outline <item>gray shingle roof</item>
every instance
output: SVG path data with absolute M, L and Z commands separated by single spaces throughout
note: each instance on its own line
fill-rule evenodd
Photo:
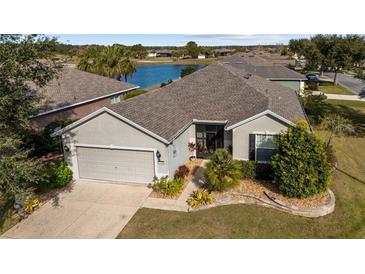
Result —
M 245 79 L 246 71 L 221 62 L 217 62 L 204 68 L 152 93 L 147 93 L 108 107 L 113 111 L 169 141 L 186 125 L 194 119 L 200 120 L 223 121 L 228 121 L 227 127 L 267 110 L 270 110 L 291 121 L 298 119 L 306 119 L 296 95 L 291 89 L 286 88 L 255 75 Z
M 244 54 L 245 55 L 239 54 L 234 54 L 223 59 L 222 62 L 228 63 L 235 67 L 240 68 L 262 77 L 267 79 L 288 80 L 307 80 L 303 75 L 288 68 L 280 65 L 276 65 L 261 57 L 256 55 Z
M 134 88 L 137 86 L 127 83 L 118 81 L 113 79 L 82 71 L 66 66 L 61 69 L 57 76 L 57 77 L 52 80 L 44 87 L 36 90 L 44 97 L 41 102 L 41 112 L 49 111 L 70 105 L 94 99 L 128 89 Z

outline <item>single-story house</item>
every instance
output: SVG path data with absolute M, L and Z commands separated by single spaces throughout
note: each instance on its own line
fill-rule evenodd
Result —
M 174 51 L 166 49 L 162 49 L 160 50 L 156 50 L 156 57 L 171 57 L 173 52 Z
M 35 90 L 43 97 L 41 101 L 40 112 L 31 117 L 32 127 L 37 130 L 41 130 L 52 121 L 66 119 L 79 119 L 103 107 L 112 105 L 119 102 L 123 99 L 121 95 L 127 92 L 138 88 L 138 86 L 113 79 L 82 71 L 66 66 L 61 69 L 56 78 L 52 80 L 44 87 Z
M 200 59 L 206 59 L 206 55 L 204 54 L 199 54 L 197 58 Z
M 54 136 L 61 136 L 64 150 L 64 156 L 73 172 L 75 179 L 84 179 L 107 180 L 118 182 L 148 183 L 152 181 L 153 176 L 173 176 L 176 169 L 188 161 L 191 156 L 208 157 L 218 148 L 227 148 L 235 159 L 265 162 L 269 161 L 276 148 L 274 141 L 279 133 L 298 120 L 306 119 L 296 93 L 290 89 L 226 63 L 217 62 L 206 67 L 152 93 L 147 93 L 98 110 L 55 133 Z M 197 144 L 198 150 L 193 152 L 189 150 L 189 143 Z
M 157 55 L 156 51 L 152 50 L 153 51 L 148 51 L 147 53 L 147 57 L 157 57 Z
M 229 63 L 238 68 L 241 68 L 252 73 L 262 77 L 268 80 L 273 81 L 281 85 L 289 88 L 295 91 L 299 94 L 304 90 L 305 81 L 307 80 L 305 76 L 282 65 L 274 64 L 263 58 L 257 55 L 251 54 L 242 54 L 238 53 L 227 57 L 223 59 L 223 62 Z
M 227 56 L 232 54 L 236 51 L 232 49 L 221 48 L 217 48 L 219 49 L 215 49 L 212 51 L 214 56 L 217 57 L 223 56 Z

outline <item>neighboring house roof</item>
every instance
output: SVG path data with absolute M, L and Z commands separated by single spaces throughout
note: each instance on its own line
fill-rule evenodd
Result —
M 137 86 L 106 77 L 100 76 L 95 74 L 82 71 L 66 66 L 60 70 L 57 76 L 44 87 L 36 89 L 43 98 L 41 102 L 41 110 L 39 114 L 46 113 L 75 105 L 84 103 L 110 96 L 114 94 L 118 94 L 129 90 L 138 88 Z
M 298 119 L 306 119 L 296 94 L 290 89 L 279 85 L 256 75 L 252 75 L 246 70 L 222 62 L 218 62 L 204 68 L 152 93 L 147 93 L 108 107 L 114 112 L 147 130 L 169 141 L 173 140 L 176 135 L 194 120 L 215 121 L 227 122 L 227 128 L 231 127 L 242 121 L 263 113 L 271 113 L 289 122 L 293 122 Z
M 303 75 L 288 68 L 281 65 L 276 65 L 261 57 L 256 55 L 240 54 L 234 54 L 223 59 L 222 62 L 229 64 L 240 69 L 243 69 L 257 75 L 267 79 L 274 80 L 307 80 Z

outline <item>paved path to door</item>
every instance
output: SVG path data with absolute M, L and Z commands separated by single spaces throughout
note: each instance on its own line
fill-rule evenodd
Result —
M 49 201 L 41 207 L 26 219 L 16 225 L 0 237 L 2 238 L 77 238 L 115 238 L 142 205 L 152 191 L 145 186 L 122 184 L 103 183 L 83 180 L 74 183 L 74 187 L 68 192 L 63 192 L 58 195 L 58 199 Z

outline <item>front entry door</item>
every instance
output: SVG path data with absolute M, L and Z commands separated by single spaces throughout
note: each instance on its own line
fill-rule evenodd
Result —
M 212 132 L 207 132 L 206 135 L 206 139 L 207 149 L 208 153 L 214 153 L 214 152 L 216 148 L 216 133 Z

